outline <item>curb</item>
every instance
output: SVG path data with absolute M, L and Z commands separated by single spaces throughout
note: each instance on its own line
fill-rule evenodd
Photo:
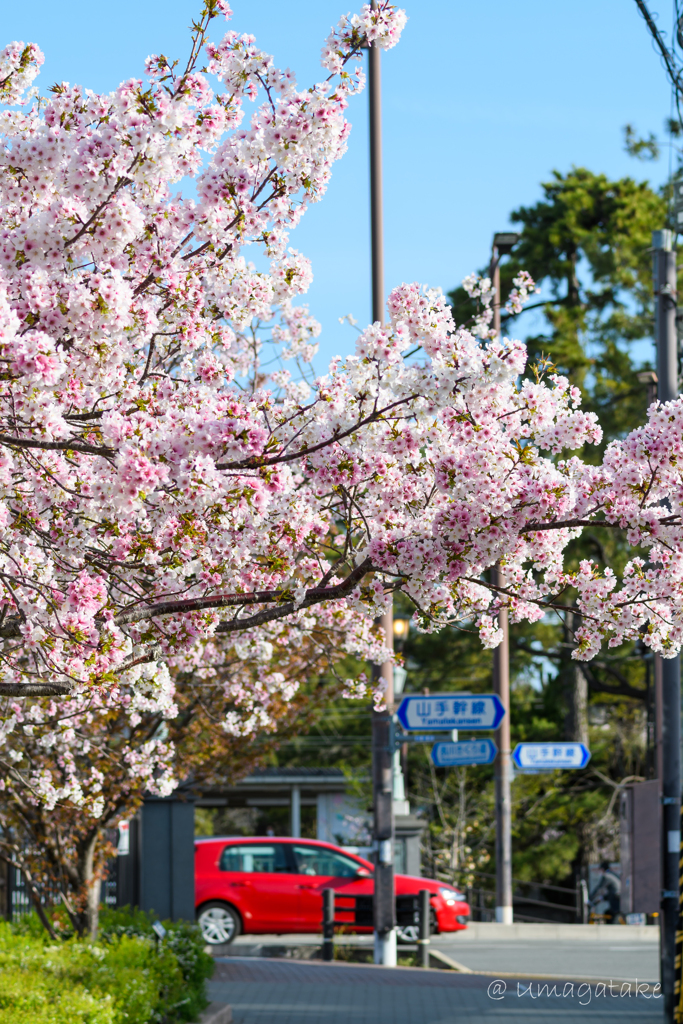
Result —
M 313 967 L 335 967 L 340 969 L 349 968 L 365 970 L 390 970 L 414 972 L 429 972 L 442 973 L 446 969 L 462 974 L 468 974 L 474 977 L 510 980 L 584 984 L 594 987 L 598 985 L 638 985 L 638 992 L 651 995 L 661 984 L 650 981 L 637 982 L 638 979 L 589 977 L 572 975 L 546 974 L 532 972 L 498 972 L 468 968 L 439 951 L 430 950 L 430 957 L 440 965 L 427 968 L 412 966 L 398 966 L 394 968 L 387 968 L 381 964 L 338 961 L 325 962 L 319 959 L 300 961 L 293 959 L 284 959 L 277 961 L 283 963 L 304 963 Z M 246 962 L 273 963 L 273 957 L 216 957 L 217 962 L 228 963 L 235 960 Z M 207 1024 L 202 1018 L 201 1024 Z M 208 1024 L 214 1024 L 212 1019 Z M 218 1006 L 222 1004 L 211 1004 Z
M 429 958 L 435 960 L 440 964 L 450 969 L 458 972 L 467 974 L 478 973 L 458 962 L 439 950 L 433 949 L 429 949 Z
M 512 980 L 554 982 L 596 985 L 636 985 L 640 993 L 651 994 L 659 987 L 659 983 L 653 982 L 639 982 L 635 979 L 618 978 L 584 977 L 555 974 L 545 974 L 530 972 L 523 973 L 517 972 L 497 972 L 481 970 L 475 970 L 468 968 L 439 951 L 430 950 L 429 956 L 451 970 L 472 975 L 497 979 L 508 979 Z
M 200 1016 L 199 1020 L 199 1024 L 230 1024 L 233 1020 L 231 1007 L 227 1004 L 218 1002 L 212 1002 Z

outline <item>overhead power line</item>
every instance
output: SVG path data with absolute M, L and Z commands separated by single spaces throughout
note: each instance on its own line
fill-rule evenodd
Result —
M 683 116 L 681 110 L 680 101 L 683 94 L 683 64 L 674 49 L 673 42 L 671 48 L 667 47 L 664 38 L 646 4 L 645 0 L 634 0 L 648 28 L 656 48 L 659 52 L 663 62 L 672 87 L 672 107 L 675 103 L 678 124 L 683 126 Z M 680 8 L 680 0 L 674 0 L 674 21 L 672 35 L 676 37 L 679 46 L 683 51 L 683 19 Z M 668 131 L 673 132 L 673 118 Z
M 678 91 L 680 88 L 680 81 L 681 69 L 676 67 L 675 56 L 673 52 L 668 49 L 658 28 L 650 13 L 644 0 L 635 0 L 635 1 L 662 56 L 668 73 L 672 83 Z

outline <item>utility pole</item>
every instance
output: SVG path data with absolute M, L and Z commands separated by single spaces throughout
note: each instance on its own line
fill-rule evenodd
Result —
M 392 718 L 394 710 L 393 662 L 385 662 L 380 669 L 380 676 L 384 681 L 385 710 L 372 712 L 373 839 L 376 852 L 374 879 L 374 961 L 385 966 L 397 966 L 394 869 L 393 763 L 394 753 L 391 743 L 393 737 Z M 381 126 L 381 74 L 380 49 L 372 44 L 369 48 L 369 92 L 371 232 L 372 294 L 372 322 L 384 322 L 384 277 Z M 380 619 L 388 647 L 393 646 L 393 613 L 391 609 Z
M 499 612 L 498 621 L 503 633 L 503 639 L 493 653 L 493 688 L 505 709 L 505 713 L 496 734 L 497 754 L 494 766 L 496 833 L 496 922 L 502 924 L 513 924 L 512 878 L 511 795 L 511 777 L 512 773 L 510 727 L 508 612 L 506 608 Z M 499 587 L 505 587 L 505 579 L 499 563 L 492 572 L 494 584 Z
M 661 672 L 662 771 L 661 780 L 662 818 L 662 892 L 660 922 L 661 932 L 661 980 L 664 997 L 665 1021 L 672 1022 L 674 1018 L 675 948 L 679 908 L 680 806 L 681 796 L 681 696 L 680 660 L 679 656 L 669 659 L 658 659 Z M 665 229 L 652 233 L 658 399 L 663 402 L 675 399 L 679 395 L 676 320 L 677 282 L 673 232 Z
M 510 727 L 508 611 L 505 607 L 499 612 L 498 621 L 504 637 L 493 653 L 493 687 L 506 712 L 496 733 L 498 752 L 494 765 L 496 836 L 496 922 L 503 924 L 513 924 L 512 879 L 511 803 L 511 780 L 512 772 Z M 493 328 L 499 337 L 501 330 L 501 308 L 500 257 L 510 253 L 520 237 L 516 232 L 504 232 L 494 234 L 490 275 L 495 290 Z M 503 588 L 507 584 L 501 565 L 497 564 L 492 571 L 492 581 L 495 587 Z

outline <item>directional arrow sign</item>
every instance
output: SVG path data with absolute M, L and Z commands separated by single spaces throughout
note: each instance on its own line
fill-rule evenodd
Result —
M 590 752 L 584 744 L 571 742 L 553 742 L 551 743 L 524 743 L 518 744 L 513 753 L 513 760 L 518 767 L 522 769 L 550 770 L 557 769 L 577 769 L 585 767 L 591 756 Z
M 489 739 L 475 741 L 445 742 L 439 742 L 432 748 L 431 755 L 434 765 L 441 767 L 467 765 L 490 764 L 494 761 L 497 753 L 496 743 Z
M 451 694 L 425 696 L 413 695 L 404 697 L 398 710 L 398 718 L 405 730 L 412 731 L 433 729 L 442 730 L 462 729 L 467 730 L 492 730 L 497 728 L 505 713 L 503 706 L 496 695 L 468 695 L 462 696 Z

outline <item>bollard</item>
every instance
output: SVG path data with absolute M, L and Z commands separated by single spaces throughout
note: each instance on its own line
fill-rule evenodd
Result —
M 418 945 L 421 956 L 421 962 L 420 966 L 424 968 L 429 967 L 430 922 L 431 908 L 430 899 L 431 893 L 427 890 L 420 890 L 419 895 L 419 932 Z
M 328 888 L 323 890 L 323 936 L 322 955 L 323 961 L 333 961 L 334 957 L 334 940 L 335 898 L 335 889 Z

